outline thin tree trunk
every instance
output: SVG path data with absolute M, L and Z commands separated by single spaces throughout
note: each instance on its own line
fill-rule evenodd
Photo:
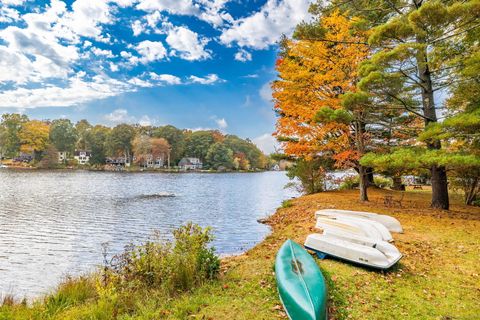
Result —
M 363 201 L 368 201 L 368 196 L 367 192 L 368 184 L 368 175 L 365 167 L 361 165 L 359 167 L 359 182 L 360 196 L 360 200 Z
M 359 164 L 358 168 L 359 176 L 360 201 L 368 201 L 368 197 L 367 190 L 369 184 L 368 179 L 368 175 L 367 168 Z M 355 121 L 355 132 L 357 148 L 358 152 L 360 156 L 364 154 L 365 150 L 363 135 L 364 135 L 364 124 L 359 121 Z
M 480 188 L 479 179 L 477 178 L 473 178 L 472 181 L 469 186 L 467 185 L 465 188 L 465 204 L 468 205 L 472 205 L 475 200 L 476 200 L 476 196 L 478 193 Z

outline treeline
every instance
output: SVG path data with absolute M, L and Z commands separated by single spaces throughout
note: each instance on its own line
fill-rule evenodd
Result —
M 75 150 L 87 150 L 91 152 L 89 163 L 93 165 L 104 165 L 107 157 L 123 157 L 139 165 L 143 165 L 147 158 L 154 159 L 161 156 L 167 162 L 174 166 L 184 157 L 192 157 L 200 159 L 203 163 L 203 167 L 209 169 L 217 169 L 221 168 L 243 170 L 264 169 L 269 167 L 271 161 L 248 139 L 244 140 L 234 135 L 227 135 L 215 130 L 194 131 L 179 129 L 170 125 L 157 127 L 125 124 L 120 124 L 112 128 L 102 125 L 92 125 L 86 120 L 81 120 L 74 124 L 69 119 L 62 119 L 41 121 L 29 119 L 26 115 L 13 113 L 2 115 L 0 123 L 0 158 L 16 158 L 23 154 L 31 155 L 34 162 L 40 165 L 49 166 L 58 163 L 58 152 L 63 152 L 71 156 Z
M 432 208 L 449 209 L 449 189 L 458 188 L 463 190 L 466 204 L 480 204 L 480 46 L 480 4 L 478 0 L 456 1 L 428 1 L 412 0 L 376 1 L 353 1 L 333 0 L 327 2 L 317 1 L 311 5 L 310 11 L 315 18 L 312 22 L 299 24 L 292 38 L 283 38 L 276 66 L 279 76 L 272 85 L 275 107 L 278 117 L 276 135 L 283 144 L 286 155 L 298 161 L 292 173 L 300 178 L 309 193 L 321 191 L 323 184 L 313 180 L 323 180 L 326 172 L 333 168 L 354 168 L 359 174 L 360 200 L 368 201 L 367 187 L 372 184 L 374 172 L 392 177 L 398 186 L 404 174 L 428 176 L 432 186 Z

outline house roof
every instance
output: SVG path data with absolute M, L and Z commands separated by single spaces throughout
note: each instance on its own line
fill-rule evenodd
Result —
M 191 157 L 185 157 L 181 159 L 179 163 L 181 165 L 198 165 L 202 164 L 201 160 L 199 158 Z

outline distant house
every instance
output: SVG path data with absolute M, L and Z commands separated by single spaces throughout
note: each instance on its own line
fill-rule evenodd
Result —
M 202 161 L 200 159 L 192 157 L 186 157 L 181 159 L 178 165 L 182 170 L 193 170 L 202 169 L 203 165 Z
M 32 154 L 25 153 L 21 152 L 19 156 L 13 159 L 14 162 L 22 162 L 27 163 L 32 161 L 34 157 L 33 156 Z
M 105 161 L 107 165 L 116 166 L 125 166 L 127 161 L 125 157 L 107 157 Z
M 90 151 L 80 150 L 76 150 L 74 154 L 74 159 L 76 159 L 78 163 L 78 164 L 83 165 L 88 164 L 91 156 L 91 152 Z
M 65 151 L 61 151 L 63 152 L 58 152 L 58 161 L 59 163 L 63 163 L 66 162 L 67 158 L 67 152 Z
M 146 167 L 151 168 L 160 168 L 164 166 L 165 164 L 165 160 L 163 156 L 161 156 L 154 158 L 154 156 L 150 154 L 149 154 L 146 159 Z

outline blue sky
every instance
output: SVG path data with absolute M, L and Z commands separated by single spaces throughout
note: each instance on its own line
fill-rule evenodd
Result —
M 275 117 L 273 113 L 268 83 L 275 77 L 274 67 L 276 44 L 281 34 L 290 34 L 297 23 L 308 18 L 308 0 L 94 0 L 59 1 L 0 0 L 0 112 L 22 112 L 34 118 L 47 119 L 66 117 L 75 121 L 85 118 L 95 124 L 114 125 L 123 122 L 158 125 L 171 124 L 181 128 L 198 129 L 215 129 L 253 139 L 267 152 L 271 152 Z

